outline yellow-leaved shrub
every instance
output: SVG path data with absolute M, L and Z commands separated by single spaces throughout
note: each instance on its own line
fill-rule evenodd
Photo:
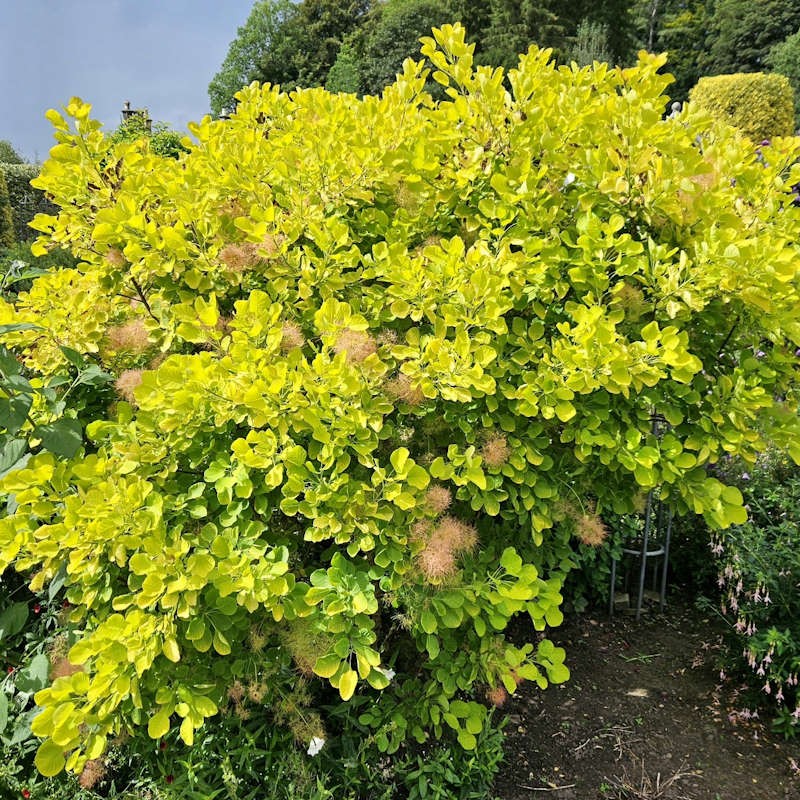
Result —
M 691 103 L 712 114 L 714 118 L 731 124 L 756 142 L 780 136 L 791 136 L 794 131 L 794 94 L 788 78 L 776 73 L 738 73 L 734 74 L 702 77 L 690 92 L 689 99 Z
M 797 141 L 776 139 L 766 161 L 732 130 L 692 111 L 664 120 L 664 59 L 644 54 L 631 69 L 557 67 L 534 46 L 510 73 L 474 64 L 461 27 L 444 26 L 379 98 L 253 85 L 243 90 L 231 120 L 200 120 L 179 159 L 160 158 L 138 143 L 110 144 L 82 100 L 50 114 L 58 140 L 36 183 L 62 207 L 58 216 L 39 216 L 37 249 L 68 246 L 80 260 L 76 272 L 53 272 L 1 309 L 5 344 L 44 379 L 65 368 L 57 356 L 62 341 L 96 360 L 116 378 L 119 398 L 93 416 L 81 451 L 71 459 L 36 450 L 1 479 L 0 490 L 14 501 L 0 525 L 0 569 L 12 566 L 39 589 L 58 576 L 66 582 L 72 666 L 36 695 L 41 771 L 79 770 L 118 734 L 145 729 L 155 739 L 176 728 L 186 743 L 221 709 L 246 703 L 244 686 L 256 686 L 261 710 L 307 743 L 325 738 L 321 698 L 370 695 L 359 716 L 385 752 L 452 728 L 464 748 L 474 747 L 488 711 L 478 699 L 530 679 L 542 686 L 568 678 L 563 652 L 547 639 L 516 647 L 503 634 L 514 615 L 527 614 L 538 631 L 560 623 L 561 586 L 570 566 L 576 521 L 600 543 L 603 512 L 630 513 L 641 493 L 655 487 L 676 511 L 701 513 L 716 528 L 745 520 L 741 495 L 708 475 L 705 467 L 732 453 L 753 459 L 763 446 L 761 429 L 797 448 L 796 392 L 800 218 L 789 188 L 800 181 Z M 447 92 L 440 103 L 424 91 L 429 70 Z M 302 680 L 305 707 L 288 703 Z M 654 434 L 654 419 L 670 425 L 663 437 Z

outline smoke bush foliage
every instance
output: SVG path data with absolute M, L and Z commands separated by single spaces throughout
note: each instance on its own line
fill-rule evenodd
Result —
M 58 141 L 35 184 L 56 198 L 62 212 L 37 218 L 38 250 L 68 245 L 81 263 L 37 278 L 30 291 L 0 306 L 0 323 L 36 324 L 36 329 L 6 330 L 5 341 L 27 368 L 51 375 L 77 350 L 115 375 L 119 400 L 87 426 L 84 449 L 72 459 L 37 452 L 2 478 L 9 513 L 0 522 L 0 568 L 12 565 L 36 591 L 61 574 L 70 608 L 64 623 L 77 638 L 57 679 L 37 694 L 38 768 L 48 775 L 101 757 L 111 737 L 142 727 L 156 740 L 174 729 L 190 745 L 198 728 L 223 710 L 263 714 L 314 753 L 329 737 L 323 705 L 368 696 L 358 718 L 386 753 L 451 728 L 464 748 L 473 748 L 488 716 L 484 696 L 497 705 L 524 679 L 543 685 L 568 678 L 563 652 L 544 637 L 517 648 L 503 634 L 512 616 L 528 614 L 538 632 L 560 623 L 561 583 L 572 564 L 571 536 L 601 542 L 603 512 L 630 513 L 652 486 L 680 513 L 694 511 L 718 528 L 745 521 L 741 493 L 707 474 L 706 466 L 730 452 L 752 460 L 763 446 L 754 417 L 798 454 L 795 391 L 800 211 L 787 202 L 789 185 L 800 181 L 797 140 L 774 141 L 766 165 L 736 133 L 690 112 L 664 121 L 664 59 L 643 54 L 634 69 L 553 67 L 549 52 L 532 48 L 511 73 L 475 66 L 462 28 L 443 26 L 422 49 L 448 99 L 437 103 L 425 92 L 426 61 L 406 61 L 402 75 L 377 98 L 249 86 L 230 121 L 203 120 L 191 129 L 198 143 L 174 160 L 127 142 L 111 148 L 82 100 L 50 113 Z M 651 433 L 654 414 L 668 419 L 672 430 L 660 438 Z

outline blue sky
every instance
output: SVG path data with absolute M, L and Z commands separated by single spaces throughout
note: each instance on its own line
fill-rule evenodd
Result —
M 167 122 L 179 129 L 208 113 L 207 85 L 222 63 L 239 26 L 246 20 L 255 0 L 0 0 L 0 139 L 8 139 L 27 160 L 44 160 L 53 142 L 51 124 L 43 117 L 46 109 L 63 107 L 74 94 L 93 105 L 92 116 L 110 128 L 117 127 L 123 102 L 130 99 L 133 108 L 148 107 L 152 120 Z

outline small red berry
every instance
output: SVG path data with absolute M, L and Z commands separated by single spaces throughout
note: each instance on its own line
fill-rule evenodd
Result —
M 65 599 L 62 604 L 62 606 L 64 609 L 68 609 L 70 606 L 71 605 L 69 601 Z
M 31 792 L 26 788 L 21 791 L 22 797 L 26 800 L 31 797 Z
M 8 666 L 7 668 L 7 672 L 8 674 L 12 674 L 14 671 L 14 667 L 12 666 Z
M 172 774 L 168 774 L 165 779 L 167 784 L 171 784 L 174 780 L 174 776 Z
M 39 614 L 41 611 L 41 605 L 37 603 L 37 604 L 34 605 L 33 610 L 35 614 Z
M 167 748 L 167 742 L 163 740 L 162 740 L 159 745 L 159 749 L 164 752 Z

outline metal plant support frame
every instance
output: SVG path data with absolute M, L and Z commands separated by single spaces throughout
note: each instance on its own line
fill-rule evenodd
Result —
M 623 547 L 622 552 L 623 556 L 634 556 L 639 558 L 639 572 L 636 608 L 636 621 L 640 619 L 648 563 L 648 559 L 663 557 L 663 564 L 661 568 L 661 581 L 659 599 L 661 613 L 665 609 L 670 542 L 673 517 L 673 511 L 665 507 L 660 495 L 656 498 L 656 491 L 652 488 L 647 495 L 645 511 L 645 523 L 640 547 Z M 612 557 L 609 613 L 613 617 L 615 602 L 617 567 L 618 559 Z M 653 425 L 653 433 L 660 439 L 667 426 L 666 420 L 658 414 L 652 417 Z M 658 571 L 653 572 L 653 589 L 656 586 Z

